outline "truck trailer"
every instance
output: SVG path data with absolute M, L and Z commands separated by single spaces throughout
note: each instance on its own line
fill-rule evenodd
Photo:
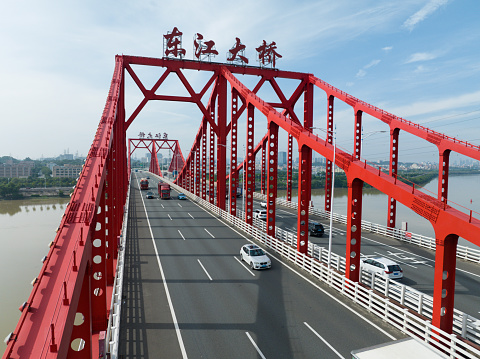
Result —
M 140 189 L 143 190 L 148 190 L 149 188 L 149 183 L 148 179 L 145 178 L 141 178 L 140 181 Z
M 160 198 L 163 199 L 170 199 L 170 185 L 168 184 L 159 182 L 158 185 L 158 193 Z

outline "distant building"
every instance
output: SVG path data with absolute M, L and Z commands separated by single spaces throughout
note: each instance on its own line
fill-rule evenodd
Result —
M 9 178 L 26 178 L 30 176 L 34 165 L 33 161 L 24 161 L 14 164 L 11 160 L 4 163 L 0 165 L 0 177 Z
M 79 174 L 82 170 L 82 165 L 70 165 L 66 164 L 63 166 L 53 166 L 52 171 L 52 177 L 77 178 L 78 176 L 79 178 Z
M 279 151 L 281 152 L 278 152 L 278 165 L 283 165 L 287 164 L 287 153 L 283 151 Z

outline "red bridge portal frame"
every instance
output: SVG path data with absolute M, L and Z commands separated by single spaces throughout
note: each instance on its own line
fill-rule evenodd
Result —
M 178 140 L 143 138 L 139 138 L 137 139 L 129 139 L 128 148 L 129 146 L 128 154 L 129 152 L 128 161 L 128 172 L 130 175 L 131 169 L 131 154 L 137 149 L 147 149 L 150 153 L 151 157 L 149 171 L 159 176 L 163 176 L 158 162 L 158 152 L 162 149 L 167 149 L 173 151 L 173 156 L 168 171 L 171 172 L 176 171 L 178 175 L 179 169 L 183 168 L 185 162 Z
M 4 358 L 34 357 L 39 358 L 97 358 L 105 355 L 105 334 L 110 308 L 110 300 L 115 274 L 118 238 L 121 234 L 123 212 L 128 186 L 126 131 L 148 101 L 174 101 L 195 103 L 201 112 L 200 126 L 189 154 L 177 179 L 178 184 L 224 209 L 226 205 L 227 148 L 231 159 L 231 199 L 235 197 L 239 168 L 244 167 L 246 182 L 246 222 L 251 224 L 255 183 L 255 156 L 261 152 L 262 191 L 267 195 L 267 233 L 274 237 L 277 188 L 277 159 L 280 130 L 288 136 L 288 187 L 292 187 L 292 145 L 295 140 L 299 150 L 297 248 L 300 253 L 307 253 L 309 205 L 311 196 L 312 150 L 328 159 L 325 209 L 330 210 L 330 190 L 332 185 L 333 155 L 334 101 L 340 101 L 352 108 L 352 131 L 354 139 L 351 153 L 336 148 L 335 164 L 345 172 L 348 180 L 348 216 L 346 250 L 347 277 L 356 282 L 359 278 L 361 239 L 362 197 L 363 184 L 368 183 L 389 196 L 388 211 L 388 226 L 395 227 L 395 206 L 398 201 L 430 221 L 435 231 L 436 245 L 433 315 L 433 324 L 448 332 L 452 331 L 457 240 L 460 236 L 480 246 L 480 222 L 478 213 L 458 211 L 448 200 L 448 178 L 449 156 L 452 151 L 480 161 L 480 148 L 403 119 L 361 101 L 309 74 L 270 69 L 183 60 L 118 56 L 106 105 L 93 142 L 76 187 L 40 273 L 33 283 L 32 293 L 20 309 L 22 313 L 18 325 L 9 337 Z M 401 130 L 437 146 L 440 160 L 438 196 L 431 196 L 397 177 L 399 135 Z M 390 127 L 390 171 L 386 173 L 362 159 L 360 133 L 364 112 Z M 327 136 L 323 139 L 313 134 L 314 89 L 320 89 L 326 98 Z M 125 80 L 127 72 L 145 97 L 128 118 L 125 112 Z M 133 65 L 163 68 L 164 72 L 148 90 L 136 74 Z M 170 75 L 176 76 L 185 87 L 188 96 L 161 95 L 156 92 Z M 211 75 L 198 93 L 185 76 L 190 70 L 207 72 Z M 238 165 L 238 126 L 240 117 L 245 115 L 245 162 Z M 278 97 L 277 102 L 266 102 L 256 95 L 267 82 Z M 296 80 L 297 87 L 289 97 L 284 93 L 277 79 Z M 267 123 L 265 136 L 255 144 L 254 128 L 263 122 Z M 248 88 L 239 80 L 243 76 L 255 76 L 259 80 L 253 89 Z M 236 202 L 231 200 L 229 211 L 235 215 Z

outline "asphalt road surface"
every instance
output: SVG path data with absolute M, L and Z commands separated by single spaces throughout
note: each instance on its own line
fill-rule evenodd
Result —
M 404 336 L 399 332 L 306 274 L 279 259 L 272 253 L 267 253 L 272 260 L 272 270 L 253 271 L 239 259 L 240 247 L 250 240 L 188 200 L 178 200 L 173 190 L 171 200 L 145 199 L 145 191 L 140 191 L 136 179 L 132 184 L 124 285 L 120 346 L 119 355 L 130 358 L 348 358 L 352 350 L 387 342 Z M 150 187 L 156 188 L 156 180 L 152 177 Z

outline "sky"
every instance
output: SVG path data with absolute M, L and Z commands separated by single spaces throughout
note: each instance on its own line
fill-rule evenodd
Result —
M 93 140 L 106 100 L 117 54 L 163 57 L 163 36 L 177 27 L 182 33 L 187 59 L 193 59 L 193 37 L 197 33 L 214 42 L 219 54 L 213 61 L 225 62 L 225 55 L 238 36 L 246 47 L 245 54 L 252 65 L 257 65 L 255 48 L 264 41 L 276 43 L 278 53 L 283 56 L 276 63 L 277 69 L 309 73 L 362 100 L 396 115 L 474 144 L 480 144 L 480 6 L 479 0 L 335 0 L 275 0 L 231 2 L 221 1 L 103 1 L 85 0 L 78 2 L 26 0 L 3 2 L 0 17 L 0 43 L 2 51 L 0 58 L 0 156 L 10 155 L 18 159 L 52 157 L 65 153 L 86 155 Z M 168 133 L 169 139 L 179 139 L 184 156 L 188 154 L 201 120 L 201 113 L 192 104 L 157 102 L 148 104 L 126 134 L 133 139 L 139 132 Z M 364 115 L 363 155 L 371 161 L 388 159 L 388 126 Z M 399 161 L 438 161 L 438 153 L 435 147 L 401 131 L 399 142 Z M 353 110 L 337 101 L 335 107 L 336 138 L 338 146 L 352 152 Z M 326 121 L 325 93 L 315 89 L 314 126 L 324 129 Z M 133 111 L 142 98 L 132 81 L 127 80 L 126 115 Z M 138 70 L 142 80 L 151 86 L 162 73 L 158 70 Z M 167 81 L 161 88 L 162 93 L 175 94 L 177 83 Z M 256 120 L 255 140 L 260 139 L 266 131 L 266 126 Z M 192 73 L 192 85 L 204 81 L 201 73 Z M 242 79 L 249 87 L 258 80 Z M 283 141 L 279 150 L 286 150 Z M 314 131 L 322 137 L 321 130 Z

